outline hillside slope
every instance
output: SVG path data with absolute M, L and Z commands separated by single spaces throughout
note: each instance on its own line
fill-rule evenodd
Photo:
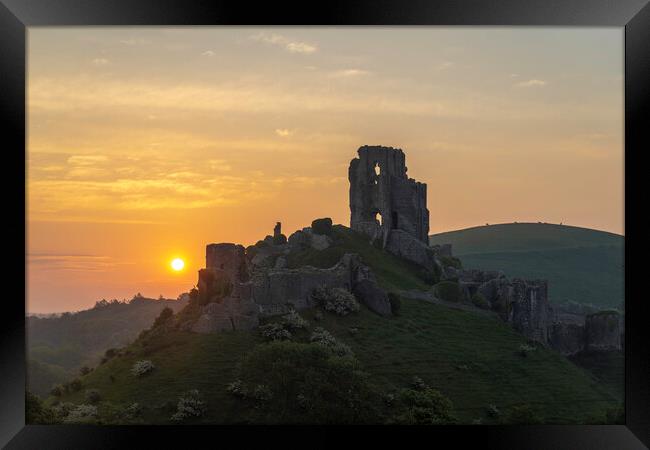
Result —
M 399 316 L 385 318 L 372 313 L 363 306 L 359 312 L 342 317 L 312 309 L 300 312 L 312 329 L 322 327 L 352 349 L 372 383 L 386 395 L 393 395 L 410 384 L 415 375 L 452 400 L 455 415 L 461 423 L 498 423 L 502 416 L 487 414 L 491 405 L 501 412 L 520 404 L 526 404 L 547 423 L 569 423 L 604 422 L 606 411 L 618 406 L 620 402 L 618 395 L 589 374 L 555 352 L 540 347 L 524 355 L 520 350 L 527 340 L 497 318 L 484 312 L 458 310 L 420 300 L 403 299 Z M 257 332 L 225 332 L 203 335 L 173 329 L 151 339 L 137 341 L 81 379 L 81 386 L 77 391 L 66 393 L 58 400 L 62 402 L 85 403 L 86 390 L 97 389 L 102 399 L 99 404 L 100 412 L 124 408 L 135 402 L 142 406 L 143 423 L 169 423 L 180 394 L 191 389 L 198 389 L 208 406 L 206 415 L 196 421 L 210 423 L 239 423 L 256 421 L 256 410 L 226 392 L 227 385 L 236 380 L 238 364 L 253 349 L 268 345 Z M 355 251 L 373 268 L 381 284 L 390 289 L 427 288 L 408 264 L 368 244 L 366 239 L 344 227 L 336 226 L 335 231 L 335 246 L 322 251 L 310 250 L 295 255 L 289 260 L 290 265 L 311 264 L 326 267 L 345 251 Z M 130 372 L 133 366 L 139 360 L 151 360 L 156 369 L 139 379 Z M 293 338 L 308 340 L 308 333 Z
M 99 302 L 95 307 L 75 313 L 66 313 L 60 316 L 43 318 L 31 316 L 26 318 L 26 332 L 28 364 L 27 377 L 30 391 L 39 395 L 46 395 L 54 385 L 75 374 L 82 365 L 96 365 L 105 351 L 109 348 L 123 346 L 135 339 L 139 332 L 151 325 L 162 309 L 168 306 L 177 311 L 187 302 L 167 299 L 160 300 L 136 297 L 129 302 Z
M 589 374 L 555 352 L 539 348 L 524 358 L 518 351 L 525 340 L 504 323 L 483 315 L 413 300 L 404 302 L 401 316 L 388 319 L 380 317 L 364 309 L 357 314 L 342 318 L 327 314 L 317 323 L 313 321 L 315 311 L 305 311 L 302 315 L 310 320 L 311 327 L 322 326 L 352 348 L 375 384 L 388 394 L 407 386 L 416 375 L 451 399 L 458 420 L 464 424 L 479 419 L 486 424 L 497 420 L 485 414 L 490 404 L 502 411 L 521 403 L 529 405 L 548 423 L 579 423 L 602 420 L 606 410 L 616 407 L 621 400 Z M 227 385 L 235 380 L 237 364 L 246 353 L 259 345 L 267 345 L 256 333 L 228 332 L 209 335 L 201 335 L 184 332 L 172 332 L 145 346 L 135 343 L 127 348 L 124 355 L 115 357 L 82 378 L 82 389 L 61 398 L 64 402 L 83 403 L 86 389 L 98 389 L 105 404 L 124 407 L 135 401 L 143 406 L 143 422 L 148 423 L 168 423 L 178 397 L 188 389 L 198 389 L 208 405 L 208 413 L 199 421 L 218 423 L 236 423 L 251 420 L 246 407 L 226 392 Z M 149 375 L 135 378 L 130 371 L 135 361 L 149 359 L 156 367 Z M 349 328 L 357 328 L 355 334 L 350 333 Z
M 516 223 L 476 227 L 433 235 L 429 238 L 431 244 L 452 243 L 454 255 L 460 257 L 465 267 L 504 271 L 509 277 L 544 278 L 549 280 L 549 299 L 555 303 L 574 302 L 593 305 L 602 308 L 621 308 L 624 296 L 624 237 L 616 234 L 582 228 L 554 224 Z

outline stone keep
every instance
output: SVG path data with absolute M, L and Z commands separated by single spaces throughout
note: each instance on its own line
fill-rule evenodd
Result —
M 351 221 L 351 228 L 375 238 L 381 238 L 383 246 L 386 246 L 391 230 L 400 230 L 428 245 L 429 219 L 429 212 L 427 208 L 426 184 L 408 178 L 404 152 L 400 149 L 380 146 L 363 146 L 358 149 L 359 157 L 351 160 L 349 168 Z

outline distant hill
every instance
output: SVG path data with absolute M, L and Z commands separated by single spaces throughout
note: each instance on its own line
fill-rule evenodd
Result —
M 83 365 L 95 366 L 107 348 L 124 346 L 135 339 L 142 330 L 150 326 L 163 308 L 167 306 L 176 311 L 186 304 L 186 300 L 152 299 L 136 296 L 130 302 L 106 301 L 97 302 L 96 306 L 88 310 L 45 317 L 31 315 L 26 318 L 28 367 L 27 374 L 29 390 L 39 395 L 46 395 L 53 385 L 76 375 Z
M 613 233 L 584 228 L 563 225 L 540 223 L 511 223 L 476 227 L 431 235 L 430 244 L 452 243 L 453 253 L 461 259 L 465 268 L 478 268 L 504 271 L 510 277 L 544 278 L 549 280 L 549 299 L 555 303 L 566 303 L 570 301 L 599 307 L 620 308 L 624 298 L 624 237 Z

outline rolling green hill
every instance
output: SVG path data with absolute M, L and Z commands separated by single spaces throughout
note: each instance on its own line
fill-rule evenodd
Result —
M 497 423 L 503 419 L 499 414 L 488 415 L 488 408 L 504 412 L 520 404 L 525 404 L 547 423 L 567 423 L 604 422 L 606 411 L 618 406 L 621 400 L 617 393 L 599 382 L 595 377 L 555 352 L 539 347 L 523 356 L 520 348 L 527 343 L 525 338 L 494 316 L 480 311 L 464 311 L 419 300 L 403 299 L 399 315 L 389 318 L 381 317 L 362 307 L 360 312 L 341 317 L 313 309 L 300 312 L 312 329 L 322 327 L 351 348 L 372 386 L 386 398 L 409 386 L 415 375 L 451 400 L 454 414 L 460 423 Z M 210 423 L 239 423 L 259 421 L 259 410 L 226 392 L 227 385 L 238 377 L 238 365 L 249 351 L 269 346 L 257 332 L 224 332 L 205 336 L 170 328 L 152 338 L 140 338 L 81 379 L 79 389 L 64 394 L 60 399 L 49 398 L 47 403 L 63 402 L 86 403 L 86 390 L 97 389 L 101 398 L 98 406 L 101 416 L 110 417 L 111 411 L 122 410 L 135 401 L 142 407 L 142 423 L 169 423 L 180 395 L 191 389 L 198 389 L 207 406 L 206 416 L 194 421 Z M 355 251 L 373 268 L 381 284 L 389 289 L 424 287 L 423 282 L 408 264 L 368 244 L 366 239 L 344 227 L 336 226 L 334 232 L 335 246 L 323 251 L 309 250 L 293 255 L 289 265 L 310 264 L 326 266 L 345 251 Z M 130 372 L 133 366 L 139 360 L 151 360 L 156 368 L 139 379 Z M 308 341 L 309 331 L 294 334 L 293 340 Z M 386 415 L 392 410 L 381 400 L 375 406 Z M 319 377 L 319 373 L 311 372 L 308 377 Z M 276 360 L 272 364 L 285 364 Z
M 620 308 L 624 298 L 624 237 L 616 234 L 583 228 L 552 224 L 524 223 L 512 223 L 477 227 L 437 234 L 430 237 L 430 244 L 452 243 L 453 253 L 462 260 L 464 267 L 504 271 L 508 277 L 540 278 L 549 279 L 549 299 L 555 303 L 574 302 L 593 305 L 602 308 Z

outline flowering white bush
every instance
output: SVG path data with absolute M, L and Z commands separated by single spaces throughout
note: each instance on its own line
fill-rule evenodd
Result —
M 252 394 L 252 398 L 260 402 L 265 402 L 271 400 L 273 396 L 271 389 L 267 385 L 259 384 L 255 386 Z
M 130 405 L 124 409 L 123 416 L 126 420 L 132 420 L 140 416 L 142 412 L 142 408 L 140 404 L 136 402 L 135 402 Z
M 303 318 L 295 311 L 291 311 L 291 312 L 283 317 L 283 322 L 285 327 L 292 330 L 299 329 L 304 329 L 309 327 L 309 323 Z
M 310 342 L 312 342 L 325 347 L 332 351 L 335 355 L 340 356 L 353 355 L 353 353 L 349 346 L 338 341 L 336 339 L 333 335 L 326 330 L 320 327 L 316 327 L 310 337 Z
M 284 325 L 279 323 L 270 323 L 259 327 L 260 334 L 265 338 L 269 340 L 275 341 L 282 340 L 287 340 L 291 339 L 291 334 L 289 330 L 285 329 Z
M 139 377 L 149 372 L 155 368 L 154 364 L 149 360 L 140 360 L 135 363 L 132 368 L 131 372 L 134 376 Z
M 342 288 L 330 288 L 322 286 L 313 289 L 312 296 L 315 301 L 327 311 L 332 312 L 340 316 L 344 316 L 350 313 L 359 311 L 360 307 L 353 294 Z
M 187 418 L 194 417 L 199 417 L 203 415 L 207 409 L 206 404 L 201 398 L 198 390 L 194 389 L 183 394 L 179 399 L 177 407 L 177 412 L 170 419 L 174 421 L 181 421 Z
M 418 390 L 425 390 L 427 387 L 426 383 L 418 376 L 414 376 L 412 379 L 411 385 L 413 389 Z
M 98 412 L 97 407 L 93 405 L 82 404 L 77 406 L 69 412 L 63 421 L 66 423 L 86 423 L 93 422 L 97 418 Z
M 238 379 L 233 382 L 229 383 L 226 388 L 227 392 L 235 396 L 241 397 L 245 397 L 246 396 L 246 392 L 243 385 L 242 380 Z
M 536 347 L 526 344 L 521 344 L 519 347 L 519 354 L 524 357 L 525 357 L 531 352 L 536 350 Z

